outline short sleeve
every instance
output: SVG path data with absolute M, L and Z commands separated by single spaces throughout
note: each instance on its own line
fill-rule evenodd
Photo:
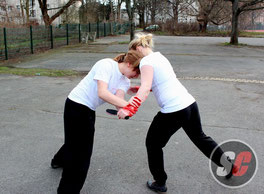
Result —
M 95 63 L 96 67 L 95 73 L 93 79 L 95 80 L 99 80 L 103 81 L 107 83 L 109 83 L 109 82 L 111 78 L 112 72 L 111 74 L 112 70 L 112 66 L 110 61 L 106 60 L 102 60 L 98 61 L 96 64 Z
M 153 64 L 148 56 L 147 56 L 143 58 L 140 63 L 139 67 L 141 70 L 141 67 L 146 65 L 154 67 L 153 66 Z

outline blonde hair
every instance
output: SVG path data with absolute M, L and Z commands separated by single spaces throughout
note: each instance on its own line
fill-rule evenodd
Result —
M 140 32 L 140 33 L 135 34 L 135 38 L 129 43 L 129 50 L 136 50 L 136 48 L 137 46 L 148 47 L 152 49 L 154 46 L 153 39 L 153 35 L 150 33 L 144 33 Z
M 139 68 L 139 64 L 141 60 L 144 56 L 139 51 L 133 50 L 131 50 L 126 53 L 122 53 L 122 54 L 116 56 L 113 60 L 114 60 L 119 63 L 125 62 L 126 63 L 130 63 L 134 69 L 134 70 L 138 70 Z

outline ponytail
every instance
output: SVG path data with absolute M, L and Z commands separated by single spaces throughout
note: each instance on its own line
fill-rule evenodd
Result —
M 141 60 L 143 57 L 143 56 L 140 52 L 133 50 L 128 51 L 127 53 L 123 53 L 116 56 L 113 60 L 119 63 L 125 62 L 126 63 L 130 63 L 135 70 L 138 69 L 139 69 L 139 64 Z
M 141 46 L 145 48 L 148 47 L 152 49 L 154 46 L 153 39 L 153 35 L 150 33 L 147 34 L 142 32 L 140 33 L 135 34 L 135 38 L 129 43 L 129 50 L 136 50 L 137 45 L 138 46 Z
M 117 55 L 113 60 L 119 63 L 124 62 L 126 55 L 126 53 L 122 53 L 122 54 Z

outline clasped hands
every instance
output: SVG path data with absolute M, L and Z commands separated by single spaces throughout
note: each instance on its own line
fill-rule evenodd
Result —
M 122 108 L 120 108 L 117 114 L 117 115 L 119 119 L 123 119 L 128 116 L 131 117 L 136 113 L 138 109 L 141 104 L 141 102 L 142 102 L 140 98 L 136 96 L 132 96 L 134 97 L 131 97 L 128 103 L 129 103 L 128 105 Z

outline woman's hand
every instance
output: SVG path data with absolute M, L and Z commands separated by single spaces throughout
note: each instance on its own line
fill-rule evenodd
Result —
M 130 114 L 132 116 L 129 111 L 122 108 L 120 108 L 117 114 L 117 115 L 119 119 L 125 119 L 126 117 L 130 117 Z
M 126 117 L 131 117 L 137 112 L 138 108 L 138 107 L 133 106 L 132 104 L 128 104 L 128 105 L 120 109 L 117 114 L 120 120 L 121 119 L 126 119 Z
M 137 93 L 139 88 L 141 87 L 139 86 L 132 86 L 128 89 L 127 94 L 129 95 L 133 95 Z

